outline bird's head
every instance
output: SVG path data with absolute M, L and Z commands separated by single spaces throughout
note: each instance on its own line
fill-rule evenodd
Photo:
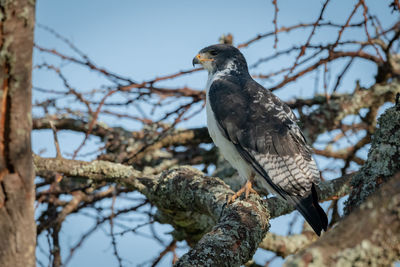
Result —
M 247 73 L 247 64 L 245 59 L 242 53 L 238 49 L 233 46 L 224 44 L 216 44 L 204 48 L 194 57 L 192 62 L 193 66 L 197 64 L 201 64 L 209 73 L 214 73 L 217 71 L 222 71 L 228 69 L 234 70 L 240 72 Z

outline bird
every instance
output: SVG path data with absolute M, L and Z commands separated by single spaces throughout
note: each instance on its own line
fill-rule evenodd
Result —
M 319 204 L 316 186 L 320 180 L 320 174 L 317 166 L 312 156 L 312 151 L 297 123 L 297 119 L 290 107 L 270 91 L 255 81 L 250 75 L 245 57 L 235 46 L 224 44 L 216 44 L 202 48 L 192 61 L 193 65 L 200 64 L 208 73 L 208 78 L 206 86 L 206 105 L 207 127 L 212 140 L 226 160 L 235 168 L 240 176 L 247 181 L 241 189 L 229 199 L 228 203 L 234 202 L 236 198 L 245 193 L 246 199 L 250 193 L 257 193 L 252 187 L 254 183 L 292 205 L 300 212 L 318 236 L 327 229 L 328 221 L 326 214 Z

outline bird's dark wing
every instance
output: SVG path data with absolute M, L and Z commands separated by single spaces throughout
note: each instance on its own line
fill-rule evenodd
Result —
M 308 195 L 311 191 L 312 184 L 319 181 L 319 172 L 313 159 L 309 148 L 296 122 L 296 118 L 289 107 L 267 90 L 253 80 L 249 79 L 242 83 L 239 79 L 219 79 L 212 83 L 209 92 L 210 104 L 220 129 L 228 140 L 234 143 L 241 156 L 265 179 L 275 192 L 285 199 L 289 196 L 297 196 L 302 197 Z
M 209 90 L 209 101 L 219 128 L 225 137 L 233 143 L 240 154 L 269 185 L 277 194 L 295 206 L 319 236 L 322 230 L 326 231 L 328 222 L 326 214 L 319 205 L 314 183 L 319 182 L 319 172 L 304 138 L 296 122 L 296 118 L 288 106 L 267 90 L 250 78 L 242 79 L 234 76 L 229 79 L 221 79 L 214 81 Z

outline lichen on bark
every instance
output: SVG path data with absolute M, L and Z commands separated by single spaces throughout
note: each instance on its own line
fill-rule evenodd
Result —
M 236 201 L 224 209 L 221 217 L 218 223 L 209 233 L 205 234 L 192 250 L 180 258 L 176 266 L 239 266 L 251 259 L 261 241 L 265 235 L 269 228 L 269 215 L 268 211 L 264 206 L 259 196 L 252 195 L 245 201 Z
M 397 103 L 396 105 L 388 109 L 382 114 L 378 120 L 378 127 L 372 139 L 371 147 L 368 154 L 368 158 L 366 162 L 357 174 L 352 178 L 351 185 L 353 189 L 345 205 L 345 213 L 348 214 L 356 207 L 363 203 L 367 197 L 377 189 L 381 184 L 385 182 L 397 172 L 400 170 L 400 103 Z
M 288 258 L 285 266 L 379 266 L 390 266 L 392 262 L 400 258 L 400 172 L 399 172 L 372 195 L 362 204 L 336 226 L 325 234 L 316 242 L 306 249 L 292 257 Z

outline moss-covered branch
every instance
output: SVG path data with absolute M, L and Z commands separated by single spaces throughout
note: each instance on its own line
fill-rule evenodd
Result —
M 218 223 L 209 233 L 205 234 L 195 246 L 186 254 L 181 257 L 175 266 L 239 266 L 249 261 L 269 228 L 269 214 L 267 210 L 263 205 L 259 196 L 252 195 L 245 201 L 237 201 L 225 208 Z
M 35 155 L 34 160 L 37 175 L 46 175 L 49 171 L 61 173 L 67 177 L 85 178 L 98 183 L 106 181 L 117 183 L 142 193 L 158 208 L 157 219 L 162 222 L 171 224 L 175 229 L 173 236 L 179 240 L 187 240 L 189 244 L 195 246 L 191 252 L 185 256 L 179 264 L 183 266 L 192 260 L 201 261 L 200 256 L 212 258 L 216 249 L 216 244 L 222 245 L 218 252 L 227 257 L 215 257 L 215 264 L 221 261 L 233 263 L 240 259 L 241 264 L 249 260 L 268 229 L 268 217 L 276 217 L 289 212 L 294 209 L 286 203 L 275 198 L 263 200 L 256 195 L 245 201 L 237 201 L 233 205 L 225 206 L 226 200 L 233 192 L 228 185 L 218 178 L 208 176 L 194 168 L 185 166 L 155 175 L 146 175 L 130 166 L 104 161 L 87 162 L 60 158 L 45 158 Z M 320 194 L 327 199 L 344 194 L 349 191 L 348 183 L 349 175 L 335 180 L 320 183 Z M 225 254 L 221 252 L 225 250 Z
M 95 182 L 112 181 L 139 191 L 145 195 L 159 210 L 159 216 L 176 228 L 178 233 L 186 233 L 182 237 L 188 240 L 189 244 L 194 244 L 203 234 L 214 226 L 213 230 L 202 238 L 196 245 L 203 254 L 191 252 L 179 262 L 179 266 L 188 266 L 184 258 L 192 262 L 193 256 L 205 255 L 210 261 L 214 258 L 215 262 L 220 261 L 228 262 L 230 266 L 246 262 L 251 258 L 269 227 L 269 215 L 259 196 L 254 196 L 245 201 L 237 201 L 232 205 L 226 206 L 226 198 L 234 193 L 223 181 L 217 178 L 205 176 L 202 172 L 190 167 L 183 167 L 165 172 L 159 175 L 147 176 L 128 166 L 102 161 L 85 162 L 75 160 L 42 158 L 38 156 L 34 156 L 35 167 L 38 175 L 50 171 L 55 171 L 71 177 L 87 178 Z M 220 253 L 213 254 L 217 246 Z M 199 265 L 202 258 L 197 258 Z
M 299 254 L 291 258 L 286 262 L 286 266 L 390 266 L 394 260 L 400 259 L 400 173 L 397 173 L 393 178 L 382 187 L 357 209 L 335 227 L 329 231 L 316 242 Z
M 351 182 L 353 189 L 346 204 L 345 212 L 349 214 L 354 208 L 358 206 L 383 183 L 387 181 L 391 177 L 400 170 L 400 103 L 397 103 L 396 106 L 390 108 L 378 119 L 378 128 L 373 137 L 371 144 L 371 148 L 369 152 L 367 161 L 360 170 L 354 177 Z

